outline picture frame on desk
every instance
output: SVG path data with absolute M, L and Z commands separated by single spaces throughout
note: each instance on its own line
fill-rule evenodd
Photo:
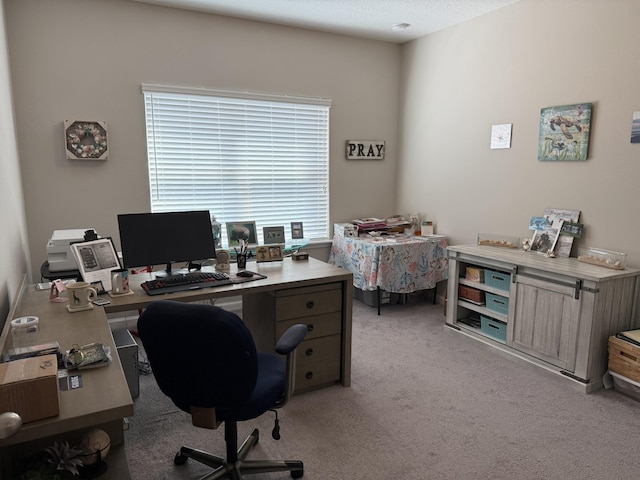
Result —
M 236 221 L 234 222 L 226 222 L 227 240 L 228 238 L 229 247 L 235 247 L 240 246 L 240 241 L 242 240 L 249 245 L 257 245 L 256 226 L 256 221 Z
M 265 244 L 281 244 L 285 243 L 285 239 L 284 226 L 275 226 L 271 227 L 263 227 L 263 236 Z
M 291 222 L 291 233 L 292 239 L 302 239 L 304 238 L 303 229 L 303 222 Z
M 265 245 L 256 247 L 256 263 L 267 262 L 282 261 L 284 256 L 283 253 L 283 245 Z

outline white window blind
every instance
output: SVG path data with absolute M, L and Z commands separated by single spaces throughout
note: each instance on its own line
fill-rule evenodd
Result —
M 256 221 L 258 242 L 263 244 L 262 227 L 285 226 L 285 240 L 291 240 L 291 222 L 303 222 L 304 240 L 329 237 L 329 100 L 209 90 L 177 88 L 142 84 L 145 103 L 148 161 L 152 213 L 206 209 L 224 226 L 225 222 Z M 227 237 L 222 233 L 223 246 L 227 246 Z

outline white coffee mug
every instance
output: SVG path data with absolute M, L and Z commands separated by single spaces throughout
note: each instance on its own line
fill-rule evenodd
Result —
M 97 293 L 95 289 L 91 287 L 88 282 L 76 282 L 66 286 L 69 300 L 69 309 L 73 310 L 84 309 L 88 307 L 91 301 L 97 299 Z
M 112 293 L 117 294 L 124 294 L 129 293 L 129 271 L 126 269 L 117 269 L 111 271 Z

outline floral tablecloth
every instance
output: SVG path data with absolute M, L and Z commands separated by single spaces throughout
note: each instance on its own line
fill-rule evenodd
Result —
M 400 241 L 388 241 L 383 238 L 347 237 L 336 235 L 333 239 L 329 263 L 343 268 L 352 273 L 354 286 L 363 290 L 375 290 L 379 287 L 386 291 L 394 293 L 410 293 L 415 291 L 434 288 L 438 282 L 448 278 L 447 238 L 428 239 L 416 238 Z

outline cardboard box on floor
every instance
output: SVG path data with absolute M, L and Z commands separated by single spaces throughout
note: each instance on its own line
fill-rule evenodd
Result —
M 54 354 L 17 360 L 0 364 L 0 412 L 15 412 L 20 415 L 24 423 L 59 415 L 59 401 L 57 371 L 57 358 Z

